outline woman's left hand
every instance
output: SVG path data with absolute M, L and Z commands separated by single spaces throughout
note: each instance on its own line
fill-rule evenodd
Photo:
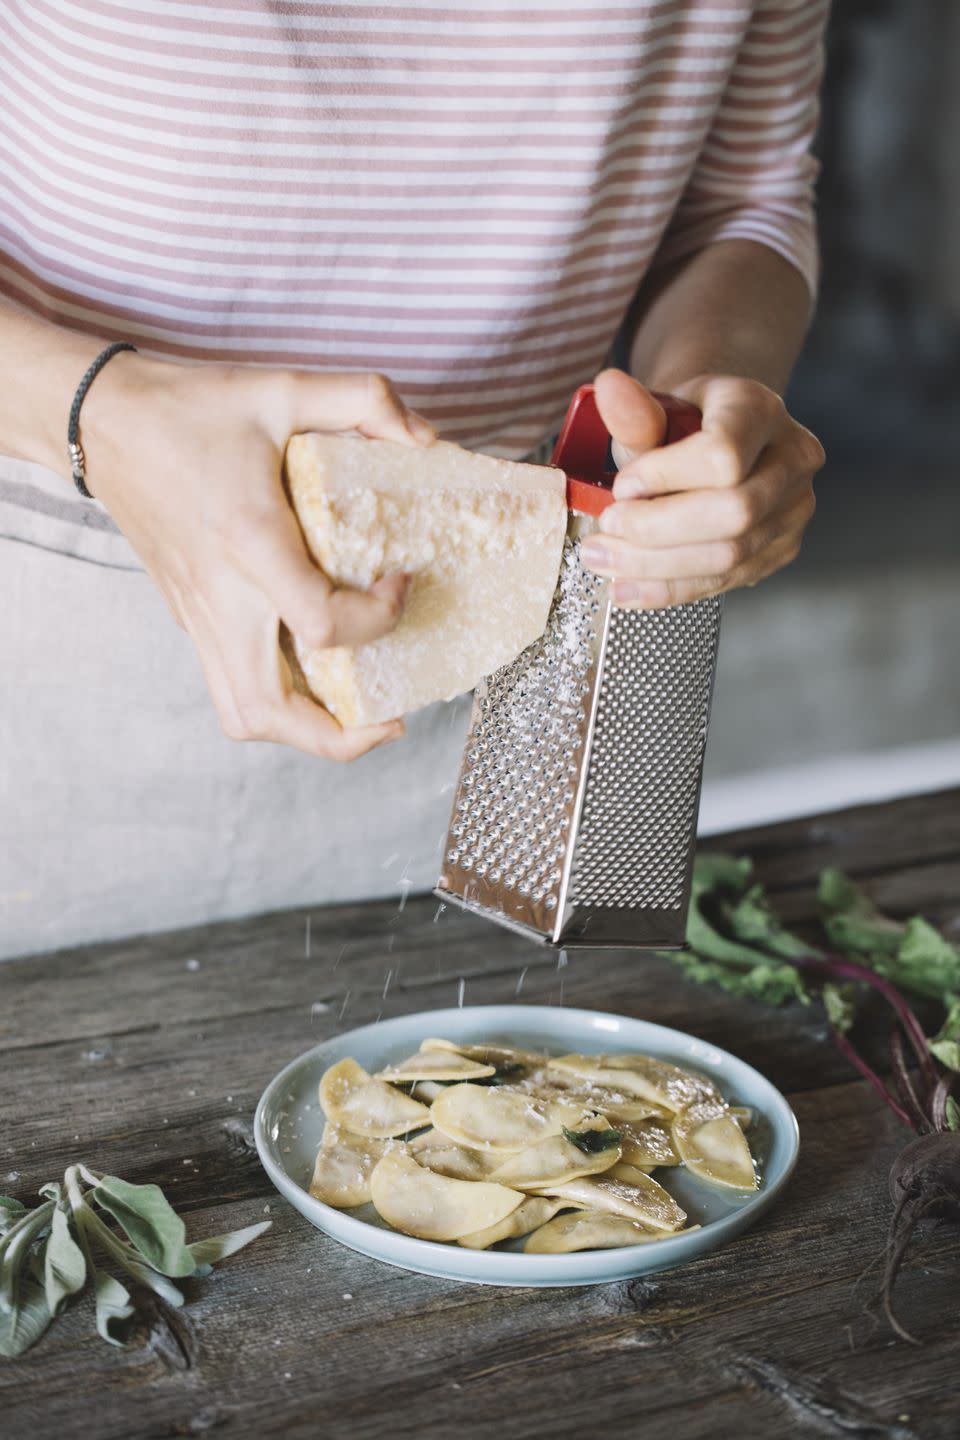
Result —
M 666 447 L 660 446 L 665 430 L 665 413 L 643 386 L 619 370 L 605 370 L 596 379 L 598 408 L 614 440 L 614 457 L 620 469 L 614 487 L 615 503 L 602 513 L 599 533 L 582 542 L 583 562 L 596 573 L 613 579 L 612 600 L 627 608 L 664 608 L 757 582 L 792 562 L 799 551 L 804 531 L 815 511 L 812 478 L 824 463 L 824 450 L 811 432 L 792 419 L 779 395 L 758 382 L 732 376 L 704 375 L 674 389 L 674 393 L 700 407 L 703 417 L 701 432 Z

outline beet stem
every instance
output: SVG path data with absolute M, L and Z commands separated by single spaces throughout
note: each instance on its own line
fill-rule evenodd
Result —
M 873 1087 L 885 1103 L 905 1126 L 913 1131 L 917 1128 L 912 1118 L 893 1096 L 884 1082 L 862 1057 L 845 1034 L 838 1030 L 834 1030 L 834 1040 L 839 1050 Z
M 947 1071 L 939 1078 L 934 1089 L 931 1101 L 931 1118 L 934 1130 L 938 1132 L 948 1131 L 946 1108 L 956 1077 L 955 1073 Z
M 916 1127 L 922 1134 L 930 1129 L 932 1122 L 918 1100 L 907 1066 L 904 1051 L 902 1035 L 899 1028 L 895 1023 L 891 1033 L 892 1073 L 902 1100 L 916 1122 Z
M 850 979 L 866 984 L 883 996 L 899 1018 L 916 1057 L 927 1088 L 931 1091 L 937 1083 L 937 1074 L 922 1026 L 910 1006 L 892 983 L 872 969 L 831 953 L 822 956 L 790 957 L 790 962 L 803 970 L 811 970 L 832 979 Z

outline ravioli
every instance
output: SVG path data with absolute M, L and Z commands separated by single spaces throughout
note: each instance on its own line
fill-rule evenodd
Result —
M 542 1197 L 525 1197 L 521 1205 L 502 1221 L 483 1230 L 460 1237 L 457 1243 L 470 1249 L 486 1249 L 502 1241 L 521 1237 L 541 1226 L 562 1208 L 563 1202 Z
M 748 1142 L 737 1119 L 721 1102 L 703 1101 L 686 1109 L 674 1120 L 672 1130 L 674 1144 L 684 1164 L 699 1178 L 715 1185 L 741 1190 L 757 1190 L 758 1180 Z
M 584 1178 L 558 1184 L 543 1186 L 537 1192 L 575 1204 L 581 1208 L 606 1211 L 640 1223 L 662 1232 L 674 1232 L 686 1223 L 687 1215 L 665 1189 L 650 1177 L 638 1171 L 634 1181 L 630 1183 L 601 1176 Z
M 376 1138 L 389 1138 L 403 1135 L 430 1122 L 429 1108 L 388 1083 L 373 1077 L 351 1058 L 345 1058 L 327 1070 L 320 1081 L 319 1099 L 328 1120 L 356 1133 Z
M 408 1147 L 418 1163 L 439 1174 L 456 1179 L 476 1181 L 486 1179 L 497 1166 L 500 1158 L 475 1149 L 470 1149 L 452 1141 L 440 1131 L 433 1129 L 413 1138 Z
M 520 1090 L 505 1086 L 487 1087 L 466 1083 L 449 1087 L 434 1102 L 430 1111 L 431 1122 L 456 1142 L 477 1148 L 506 1152 L 520 1151 L 552 1135 L 561 1135 L 564 1125 L 574 1130 L 585 1117 L 582 1107 L 558 1101 L 541 1100 Z
M 386 1146 L 396 1142 L 357 1135 L 329 1122 L 325 1127 L 309 1190 L 313 1197 L 335 1208 L 351 1208 L 371 1201 L 370 1177 Z
M 376 1210 L 393 1228 L 413 1237 L 436 1241 L 452 1241 L 498 1224 L 519 1207 L 525 1197 L 519 1192 L 498 1184 L 456 1180 L 437 1174 L 421 1166 L 413 1156 L 400 1147 L 384 1155 L 374 1169 L 371 1178 L 371 1197 Z
M 626 1162 L 640 1167 L 677 1166 L 680 1162 L 680 1158 L 673 1141 L 671 1127 L 659 1119 L 651 1118 L 631 1123 L 617 1123 L 621 1136 L 621 1158 Z
M 609 1054 L 595 1057 L 573 1054 L 549 1060 L 549 1069 L 580 1077 L 592 1084 L 640 1097 L 674 1112 L 680 1111 L 698 1100 L 717 1097 L 716 1087 L 706 1078 L 653 1057 L 637 1054 Z
M 528 1237 L 524 1246 L 525 1254 L 559 1254 L 591 1249 L 614 1248 L 644 1244 L 664 1239 L 663 1233 L 640 1222 L 601 1210 L 587 1210 L 557 1216 L 533 1231 Z
M 496 1066 L 467 1057 L 454 1051 L 422 1051 L 396 1064 L 387 1066 L 375 1074 L 375 1078 L 397 1084 L 412 1082 L 448 1082 L 480 1079 L 494 1075 Z
M 542 1189 L 544 1185 L 561 1183 L 608 1170 L 620 1157 L 619 1133 L 604 1120 L 599 1118 L 581 1124 L 579 1130 L 551 1136 L 510 1155 L 491 1174 L 491 1178 L 521 1190 Z M 567 1136 L 574 1134 L 590 1139 L 596 1136 L 597 1148 L 582 1148 Z

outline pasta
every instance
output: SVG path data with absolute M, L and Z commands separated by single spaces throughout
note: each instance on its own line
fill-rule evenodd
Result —
M 758 1188 L 757 1172 L 745 1131 L 754 1119 L 752 1112 L 728 1105 L 711 1079 L 655 1057 L 635 1054 L 545 1056 L 499 1043 L 461 1043 L 429 1036 L 417 1053 L 385 1065 L 372 1076 L 351 1058 L 342 1059 L 323 1074 L 318 1093 L 327 1120 L 309 1191 L 325 1204 L 347 1209 L 371 1202 L 383 1221 L 406 1235 L 483 1250 L 506 1241 L 524 1240 L 524 1252 L 542 1255 L 650 1243 L 690 1229 L 685 1211 L 650 1172 L 680 1166 L 706 1184 L 747 1192 Z

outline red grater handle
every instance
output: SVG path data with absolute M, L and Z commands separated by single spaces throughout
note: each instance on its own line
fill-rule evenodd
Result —
M 597 516 L 614 501 L 613 488 L 616 472 L 607 469 L 610 437 L 598 410 L 592 383 L 578 388 L 572 399 L 552 455 L 552 464 L 563 470 L 567 477 L 567 500 L 569 508 L 578 512 Z M 657 392 L 651 392 L 666 413 L 667 429 L 662 444 L 670 444 L 685 438 L 700 429 L 702 414 L 696 406 L 677 397 Z

